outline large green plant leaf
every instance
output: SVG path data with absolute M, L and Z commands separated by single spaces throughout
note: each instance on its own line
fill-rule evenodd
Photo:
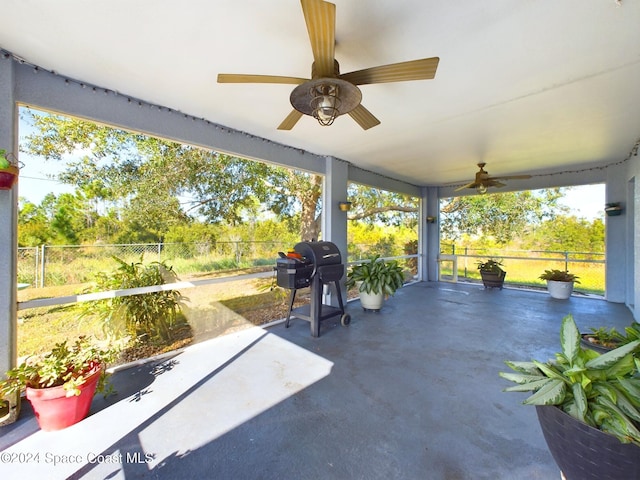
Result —
M 540 375 L 540 372 L 535 363 L 531 362 L 506 361 L 505 361 L 505 364 L 509 366 L 513 370 L 534 375 Z
M 540 389 L 544 387 L 549 383 L 555 381 L 546 377 L 539 378 L 539 379 L 520 384 L 506 388 L 502 391 L 509 392 L 524 392 L 535 391 Z
M 526 399 L 523 403 L 531 405 L 558 405 L 562 403 L 565 397 L 566 391 L 566 385 L 564 381 L 560 379 L 551 379 L 548 384 Z
M 612 402 L 617 403 L 618 391 L 609 383 L 601 381 L 593 382 L 593 389 L 597 391 L 600 395 L 609 398 Z
M 567 383 L 572 383 L 568 379 L 561 374 L 554 366 L 536 361 L 534 359 L 533 363 L 537 366 L 537 368 L 541 370 L 543 374 L 550 378 L 559 379 Z
M 640 407 L 640 379 L 634 378 L 635 379 L 619 378 L 617 380 L 620 387 L 630 400 L 636 407 Z
M 585 365 L 588 369 L 606 369 L 610 368 L 630 354 L 637 350 L 640 346 L 640 340 L 637 340 L 617 348 L 588 361 Z
M 627 443 L 631 441 L 640 442 L 640 432 L 630 419 L 624 414 L 622 410 L 607 397 L 598 397 L 595 402 L 610 414 L 609 418 L 603 421 L 601 429 L 617 436 L 622 442 Z
M 630 354 L 624 357 L 614 364 L 609 368 L 604 371 L 606 378 L 610 378 L 623 377 L 633 373 L 636 370 L 635 365 L 634 356 Z
M 624 392 L 616 389 L 616 397 L 617 399 L 616 404 L 620 409 L 623 412 L 630 418 L 636 422 L 640 422 L 640 413 L 636 407 L 632 403 L 624 393 Z
M 562 350 L 563 353 L 568 360 L 572 367 L 576 359 L 580 350 L 580 334 L 573 318 L 571 315 L 566 315 L 563 319 L 561 327 L 560 338 Z
M 573 383 L 572 386 L 573 400 L 576 408 L 576 412 L 579 416 L 578 418 L 584 421 L 585 416 L 588 408 L 587 401 L 587 397 L 584 389 L 581 383 Z
M 580 410 L 576 404 L 576 402 L 572 400 L 569 400 L 564 402 L 562 406 L 562 410 L 578 420 L 582 420 L 588 423 L 587 416 L 582 412 Z M 588 409 L 587 412 L 588 414 Z
M 500 372 L 499 374 L 501 377 L 513 382 L 520 384 L 527 384 L 531 382 L 535 382 L 541 380 L 548 380 L 548 377 L 538 374 L 517 373 L 505 372 Z

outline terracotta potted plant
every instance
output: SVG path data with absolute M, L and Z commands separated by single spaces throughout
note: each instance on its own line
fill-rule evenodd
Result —
M 18 177 L 19 169 L 14 156 L 3 149 L 0 149 L 0 190 L 8 190 L 14 185 Z
M 506 273 L 502 268 L 502 264 L 499 260 L 490 259 L 486 261 L 480 261 L 476 264 L 479 271 L 485 288 L 492 288 L 496 287 L 502 290 Z
M 115 349 L 98 347 L 85 336 L 81 336 L 70 347 L 66 342 L 59 343 L 46 355 L 30 357 L 17 367 L 6 373 L 6 379 L 0 382 L 0 396 L 10 396 L 25 390 L 25 396 L 31 403 L 40 428 L 47 431 L 65 428 L 80 421 L 88 415 L 92 400 L 96 391 L 104 391 L 106 376 L 106 365 L 116 359 L 117 352 Z
M 603 354 L 587 348 L 580 348 L 580 334 L 573 318 L 569 315 L 562 320 L 560 338 L 562 351 L 556 354 L 554 360 L 546 361 L 517 362 L 509 361 L 505 363 L 515 372 L 500 372 L 500 376 L 517 384 L 504 390 L 514 392 L 535 392 L 522 403 L 529 405 L 535 405 L 544 436 L 551 453 L 567 480 L 640 478 L 640 379 L 639 374 L 640 360 L 634 356 L 640 349 L 640 340 L 635 340 Z
M 350 288 L 354 286 L 358 286 L 361 304 L 364 310 L 379 311 L 382 307 L 386 295 L 392 295 L 404 284 L 404 278 L 403 271 L 396 260 L 386 261 L 376 256 L 370 260 L 352 267 L 347 276 L 346 286 Z
M 580 283 L 577 275 L 573 274 L 566 270 L 565 271 L 553 269 L 554 270 L 545 270 L 543 274 L 541 274 L 539 278 L 547 281 L 547 289 L 551 297 L 557 299 L 568 299 L 573 292 L 575 282 L 576 283 Z

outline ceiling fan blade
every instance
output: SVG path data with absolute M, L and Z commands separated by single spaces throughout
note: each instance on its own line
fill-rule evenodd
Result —
M 488 187 L 502 187 L 507 185 L 503 183 L 495 180 L 494 178 L 493 178 L 486 180 L 485 185 Z
M 382 83 L 430 79 L 434 78 L 439 61 L 439 57 L 433 57 L 424 59 L 410 61 L 369 68 L 340 75 L 339 78 L 348 81 L 354 85 L 358 85 Z
M 294 109 L 284 120 L 278 127 L 278 130 L 291 130 L 296 124 L 303 114 L 300 112 Z
M 217 80 L 218 83 L 262 83 L 285 84 L 301 84 L 309 80 L 307 79 L 295 77 L 279 76 L 263 75 L 241 74 L 219 74 Z
M 478 184 L 474 181 L 463 186 L 459 187 L 454 190 L 455 192 L 460 191 L 464 189 L 471 188 L 476 188 Z
M 380 121 L 361 104 L 354 109 L 347 113 L 365 130 L 366 130 L 380 124 Z
M 510 176 L 494 176 L 490 177 L 491 179 L 496 180 L 516 179 L 530 179 L 532 175 L 514 175 Z
M 334 4 L 320 0 L 301 0 L 301 3 L 310 40 L 315 64 L 315 73 L 314 77 L 334 77 L 335 36 L 336 8 Z

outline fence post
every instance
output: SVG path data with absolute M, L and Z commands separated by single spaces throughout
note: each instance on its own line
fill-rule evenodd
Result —
M 46 246 L 44 244 L 41 246 L 40 265 L 40 287 L 44 289 L 45 283 L 45 267 L 46 259 L 45 250 Z
M 568 270 L 569 252 L 565 251 L 564 253 L 565 261 L 565 271 L 569 271 Z
M 468 248 L 469 247 L 465 246 L 465 254 L 464 273 L 464 277 L 467 278 L 468 276 L 468 263 L 467 265 L 468 257 Z
M 34 288 L 38 288 L 38 276 L 39 256 L 39 247 L 34 247 L 34 279 L 33 284 Z

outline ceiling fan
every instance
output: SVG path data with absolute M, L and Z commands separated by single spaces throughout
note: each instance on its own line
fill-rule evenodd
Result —
M 489 187 L 502 187 L 506 185 L 498 180 L 517 179 L 526 179 L 531 178 L 531 175 L 494 176 L 490 176 L 488 172 L 484 170 L 485 163 L 479 163 L 477 164 L 480 169 L 475 176 L 475 180 L 454 190 L 455 192 L 468 188 L 475 188 L 479 193 L 484 194 Z
M 334 59 L 335 47 L 335 30 L 336 8 L 334 4 L 321 0 L 301 0 L 302 7 L 309 36 L 314 60 L 311 70 L 311 79 L 294 77 L 265 75 L 239 74 L 218 74 L 218 83 L 259 83 L 292 84 L 296 85 L 290 96 L 290 101 L 294 109 L 279 126 L 279 130 L 291 130 L 303 114 L 312 116 L 325 126 L 331 125 L 337 116 L 348 113 L 365 131 L 381 122 L 361 104 L 362 95 L 358 85 L 428 79 L 434 78 L 440 58 L 435 57 L 369 68 L 340 75 L 338 62 Z

